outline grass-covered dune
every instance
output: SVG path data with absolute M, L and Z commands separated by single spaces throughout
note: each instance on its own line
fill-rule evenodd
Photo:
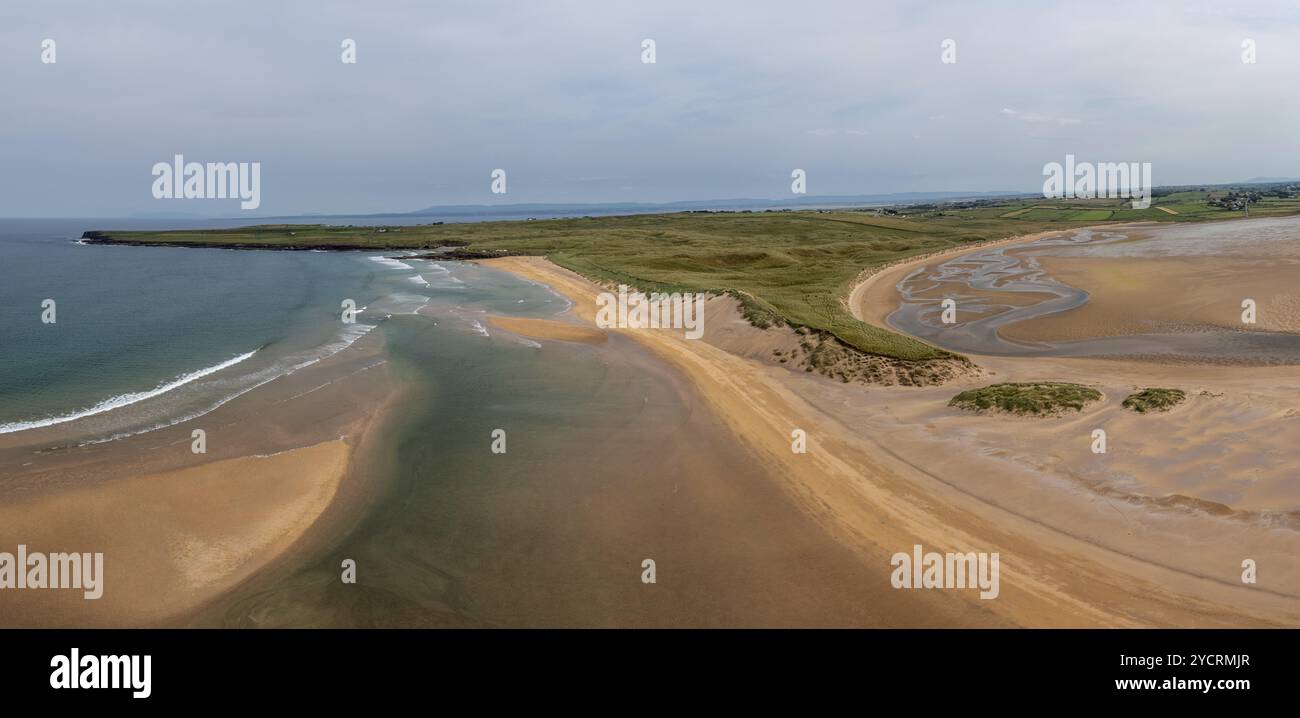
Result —
M 993 411 L 1030 416 L 1053 416 L 1069 411 L 1080 411 L 1088 404 L 1103 399 L 1102 394 L 1095 389 L 1077 384 L 1058 382 L 1035 382 L 1031 383 L 1003 383 L 961 392 L 950 400 L 949 406 L 977 412 L 988 412 Z
M 267 225 L 234 229 L 147 232 L 111 231 L 87 232 L 87 241 L 160 245 L 280 249 L 421 249 L 454 248 L 452 256 L 465 258 L 512 254 L 539 255 L 601 283 L 625 283 L 643 291 L 731 293 L 740 299 L 749 319 L 760 326 L 783 322 L 824 332 L 863 352 L 906 361 L 952 358 L 951 354 L 914 339 L 859 322 L 851 316 L 842 300 L 860 271 L 916 256 L 1034 232 L 1121 221 L 1177 222 L 1238 216 L 1242 214 L 1206 205 L 1205 194 L 1191 191 L 1159 197 L 1147 210 L 1132 210 L 1126 200 L 984 201 L 953 205 L 922 205 L 882 210 L 707 212 L 410 226 Z M 1294 213 L 1300 209 L 1300 200 L 1268 198 L 1252 208 L 1253 215 Z
M 1186 399 L 1186 393 L 1180 389 L 1160 388 L 1145 388 L 1125 398 L 1122 403 L 1122 407 L 1140 413 L 1152 413 L 1168 411 Z

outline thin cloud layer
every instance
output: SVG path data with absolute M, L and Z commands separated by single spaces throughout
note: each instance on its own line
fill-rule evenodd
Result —
M 401 211 L 453 203 L 647 201 L 788 196 L 791 169 L 807 170 L 808 194 L 1028 190 L 1040 186 L 1042 165 L 1070 154 L 1102 161 L 1152 162 L 1156 184 L 1231 181 L 1256 176 L 1296 176 L 1300 149 L 1293 133 L 1300 111 L 1293 83 L 1300 65 L 1299 12 L 1292 3 L 1143 3 L 1110 8 L 1039 2 L 971 3 L 517 2 L 135 3 L 128 7 L 88 1 L 6 4 L 0 11 L 0 151 L 8 170 L 0 180 L 0 216 L 82 216 L 182 211 L 239 214 L 235 204 L 171 205 L 150 196 L 150 166 L 180 153 L 197 161 L 262 163 L 262 214 Z M 509 193 L 492 195 L 490 172 L 507 169 Z M 57 41 L 57 64 L 41 63 L 41 41 Z M 344 38 L 357 42 L 357 64 L 339 61 Z M 941 63 L 941 42 L 955 40 L 956 63 Z M 642 40 L 655 40 L 656 63 L 642 63 Z M 1257 62 L 1241 62 L 1245 39 L 1256 43 Z

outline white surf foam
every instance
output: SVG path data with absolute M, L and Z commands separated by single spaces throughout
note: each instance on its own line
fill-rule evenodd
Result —
M 347 326 L 336 340 L 310 352 L 302 352 L 287 356 L 272 366 L 239 378 L 238 382 L 249 381 L 253 383 L 222 397 L 201 410 L 172 418 L 145 428 L 116 434 L 83 442 L 79 446 L 95 445 L 171 427 L 206 415 L 243 395 L 282 377 L 287 376 L 330 357 L 346 349 L 374 329 L 377 325 L 352 324 Z
M 407 270 L 414 271 L 414 267 L 404 262 L 385 256 L 370 256 L 368 259 L 390 268 L 395 269 Z
M 0 434 L 4 434 L 52 426 L 107 412 L 160 396 L 211 374 L 236 365 L 255 355 L 260 348 L 231 359 L 196 371 L 181 375 L 150 390 L 138 392 L 130 392 L 108 398 L 86 409 L 50 417 L 0 424 Z
M 453 275 L 450 269 L 436 262 L 424 260 L 429 266 L 429 269 L 432 273 L 432 284 L 425 284 L 428 286 L 443 289 L 457 289 L 462 288 L 465 283 L 463 279 Z

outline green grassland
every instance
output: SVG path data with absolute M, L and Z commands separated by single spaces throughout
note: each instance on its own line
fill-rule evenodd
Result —
M 907 361 L 921 361 L 954 356 L 923 342 L 859 322 L 850 315 L 842 300 L 860 271 L 916 256 L 1044 230 L 1066 230 L 1092 224 L 1135 221 L 1182 222 L 1241 217 L 1243 213 L 1207 205 L 1214 191 L 1190 190 L 1156 197 L 1151 208 L 1135 211 L 1126 200 L 986 200 L 951 204 L 901 206 L 890 209 L 706 212 L 391 227 L 342 227 L 319 225 L 266 225 L 239 229 L 148 232 L 105 231 L 100 241 L 166 245 L 298 249 L 426 249 L 455 246 L 461 256 L 500 254 L 539 255 L 600 283 L 626 283 L 643 291 L 731 293 L 742 301 L 747 317 L 758 326 L 783 322 L 827 333 L 864 352 Z M 1300 213 L 1300 199 L 1267 198 L 1251 206 L 1251 217 Z M 1161 211 L 1165 205 L 1178 214 Z

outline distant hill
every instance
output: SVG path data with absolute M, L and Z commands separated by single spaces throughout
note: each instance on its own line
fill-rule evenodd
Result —
M 718 210 L 747 210 L 856 206 L 882 206 L 929 201 L 1028 196 L 1033 193 L 1005 192 L 917 192 L 843 196 L 833 195 L 802 196 L 785 199 L 734 198 L 728 199 L 678 201 L 659 203 L 637 202 L 611 203 L 538 203 L 451 205 L 436 205 L 401 214 L 412 216 L 437 216 L 487 214 L 495 215 L 512 214 L 584 214 L 588 213 L 609 214 Z
M 1275 177 L 1255 177 L 1243 181 L 1239 184 L 1264 184 L 1291 183 L 1300 182 L 1300 179 L 1295 178 Z

